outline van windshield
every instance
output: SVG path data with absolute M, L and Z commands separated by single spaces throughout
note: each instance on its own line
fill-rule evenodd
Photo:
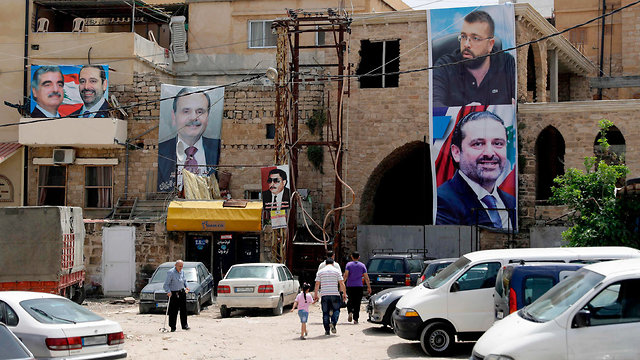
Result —
M 581 298 L 597 284 L 604 279 L 603 275 L 584 269 L 580 269 L 572 276 L 559 283 L 531 304 L 520 311 L 519 314 L 522 318 L 536 322 L 546 322 L 554 319 L 565 311 L 577 301 Z
M 470 263 L 470 260 L 463 256 L 448 266 L 438 273 L 433 277 L 426 281 L 422 284 L 424 287 L 434 289 L 440 287 L 461 271 L 466 265 Z

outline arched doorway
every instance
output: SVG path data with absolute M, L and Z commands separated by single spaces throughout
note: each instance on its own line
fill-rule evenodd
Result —
M 368 180 L 362 195 L 360 215 L 360 223 L 364 225 L 427 225 L 433 223 L 432 206 L 432 185 L 430 159 L 428 144 L 423 142 L 411 142 L 397 149 L 383 160 L 374 170 Z
M 536 165 L 536 200 L 548 200 L 552 194 L 551 189 L 553 185 L 553 181 L 556 177 L 564 174 L 564 166 L 565 142 L 560 132 L 554 126 L 548 126 L 541 132 L 536 141 L 535 147 Z

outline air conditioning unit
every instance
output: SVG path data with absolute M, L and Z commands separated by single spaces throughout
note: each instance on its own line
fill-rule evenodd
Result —
M 54 149 L 53 152 L 53 163 L 56 164 L 70 164 L 74 162 L 75 158 L 75 150 L 73 149 Z

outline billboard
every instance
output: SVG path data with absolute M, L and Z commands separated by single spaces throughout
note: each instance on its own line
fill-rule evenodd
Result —
M 219 160 L 221 130 L 222 124 L 224 93 L 224 88 L 200 87 L 190 87 L 162 84 L 161 89 L 158 159 L 158 176 L 157 189 L 161 192 L 172 191 L 177 183 L 179 191 L 182 187 L 182 170 L 185 169 L 197 175 L 211 175 L 216 170 Z
M 31 117 L 38 118 L 67 117 L 109 117 L 108 90 L 109 78 L 108 65 L 95 65 L 31 65 L 31 83 L 30 110 Z
M 267 215 L 265 220 L 270 220 L 273 229 L 282 228 L 287 226 L 286 217 L 286 210 L 290 208 L 291 195 L 289 169 L 289 165 L 281 165 L 261 168 L 261 176 L 263 208 Z
M 429 121 L 434 200 L 433 207 L 434 225 L 478 225 L 490 228 L 506 230 L 517 229 L 517 173 L 516 164 L 517 154 L 516 99 L 517 79 L 515 50 L 501 51 L 515 46 L 515 17 L 513 4 L 430 10 L 428 16 L 430 83 L 430 117 Z

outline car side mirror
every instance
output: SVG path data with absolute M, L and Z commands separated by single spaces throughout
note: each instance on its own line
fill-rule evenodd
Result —
M 575 316 L 572 322 L 571 328 L 579 328 L 586 327 L 590 326 L 591 314 L 589 310 L 583 309 L 582 308 Z
M 451 292 L 458 292 L 460 290 L 460 286 L 458 281 L 455 281 L 452 285 L 450 291 Z

